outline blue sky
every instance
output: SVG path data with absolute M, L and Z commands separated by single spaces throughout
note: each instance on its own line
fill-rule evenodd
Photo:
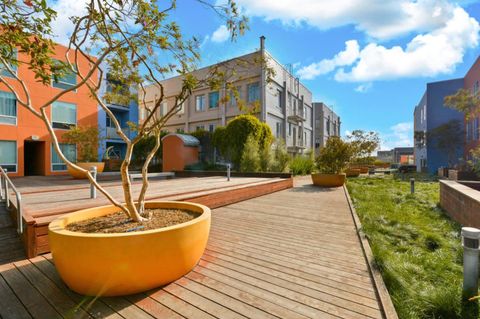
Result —
M 203 66 L 258 49 L 260 35 L 266 35 L 266 48 L 282 63 L 295 65 L 297 74 L 303 76 L 302 82 L 312 91 L 315 101 L 322 101 L 332 106 L 342 119 L 342 133 L 355 129 L 374 130 L 381 134 L 383 148 L 412 144 L 413 127 L 413 110 L 423 94 L 427 82 L 463 77 L 480 53 L 478 21 L 480 21 L 480 3 L 472 1 L 455 2 L 451 1 L 384 1 L 391 4 L 391 8 L 375 8 L 377 1 L 341 1 L 304 0 L 252 1 L 238 1 L 250 19 L 250 30 L 234 43 L 222 38 L 222 20 L 192 0 L 181 0 L 176 13 L 183 29 L 189 34 L 195 35 L 204 41 L 201 49 Z M 415 56 L 402 58 L 380 57 L 389 61 L 380 64 L 385 71 L 373 77 L 366 75 L 349 75 L 353 79 L 340 81 L 336 75 L 338 70 L 314 76 L 301 69 L 325 59 L 331 60 L 338 53 L 345 50 L 345 41 L 356 40 L 361 50 L 371 43 L 388 49 L 399 45 L 402 50 L 417 36 L 421 36 L 425 51 Z M 348 8 L 341 12 L 334 12 L 324 18 L 326 22 L 316 20 L 315 11 L 324 12 L 334 5 L 342 7 L 342 3 L 352 4 L 351 13 Z M 287 9 L 278 8 L 278 2 L 299 6 L 312 4 L 320 8 L 299 10 L 290 15 Z M 441 37 L 440 41 L 461 42 L 452 48 L 427 39 L 433 36 Z M 358 16 L 356 3 L 367 8 L 367 17 Z M 402 17 L 401 10 L 410 4 L 418 4 L 406 10 L 412 19 Z M 454 11 L 462 8 L 465 14 L 459 18 L 452 17 Z M 407 71 L 389 70 L 392 59 L 396 67 Z M 358 64 L 350 64 L 345 67 L 347 73 Z M 212 35 L 220 28 L 216 38 Z M 401 2 L 405 6 L 396 9 Z
M 178 0 L 174 18 L 180 25 L 186 36 L 195 36 L 202 41 L 201 52 L 203 66 L 211 64 L 253 51 L 259 47 L 259 36 L 266 35 L 266 47 L 281 63 L 295 65 L 295 72 L 312 92 L 315 101 L 321 101 L 331 106 L 342 118 L 342 134 L 355 129 L 379 131 L 382 141 L 382 149 L 411 145 L 413 141 L 413 110 L 423 94 L 427 82 L 463 77 L 480 53 L 480 1 L 422 0 L 236 0 L 244 14 L 248 16 L 250 30 L 235 42 L 229 41 L 224 22 L 218 15 L 195 0 Z M 70 28 L 68 17 L 77 14 L 85 5 L 85 1 L 51 0 L 59 14 L 57 21 L 58 41 L 62 42 L 62 34 L 67 34 Z M 222 2 L 227 0 L 209 0 Z

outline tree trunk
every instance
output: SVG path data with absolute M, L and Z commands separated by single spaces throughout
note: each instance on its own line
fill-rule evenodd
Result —
M 137 222 L 140 222 L 146 220 L 138 212 L 137 208 L 134 203 L 131 191 L 131 187 L 129 175 L 129 167 L 131 160 L 134 144 L 132 143 L 127 143 L 127 149 L 124 161 L 122 162 L 121 169 L 122 186 L 124 194 L 125 202 L 126 207 L 132 219 Z

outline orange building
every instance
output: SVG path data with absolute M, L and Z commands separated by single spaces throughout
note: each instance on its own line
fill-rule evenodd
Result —
M 5 84 L 0 83 L 0 166 L 7 169 L 11 176 L 44 175 L 66 174 L 66 166 L 53 149 L 51 138 L 43 121 L 38 118 L 27 109 L 17 102 L 14 95 L 8 89 Z M 75 91 L 68 92 L 47 108 L 47 112 L 55 130 L 56 134 L 60 141 L 62 134 L 68 130 L 71 125 L 92 126 L 98 126 L 98 116 L 97 103 L 89 94 L 87 87 L 82 86 Z M 76 84 L 79 79 L 74 75 L 66 75 L 57 82 L 51 81 L 50 85 L 44 85 L 34 80 L 34 73 L 28 70 L 28 57 L 18 52 L 18 60 L 27 64 L 20 63 L 16 71 L 17 76 L 24 81 L 30 93 L 33 107 L 38 110 L 40 105 L 44 104 L 61 91 Z M 0 73 L 3 79 L 12 85 L 19 94 L 20 98 L 25 98 L 21 86 L 12 75 L 0 65 Z M 75 162 L 77 153 L 75 145 L 62 143 L 61 147 L 65 155 Z M 58 60 L 65 60 L 66 47 L 57 44 L 54 58 Z M 89 68 L 87 59 L 81 58 L 77 67 L 85 75 Z M 95 79 L 99 76 L 95 74 Z

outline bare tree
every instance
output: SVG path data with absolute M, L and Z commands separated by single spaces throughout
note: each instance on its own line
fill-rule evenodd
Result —
M 0 67 L 12 74 L 14 83 L 0 74 L 0 82 L 16 96 L 17 103 L 43 121 L 52 139 L 55 150 L 68 166 L 87 175 L 89 180 L 110 202 L 136 221 L 143 221 L 144 203 L 148 185 L 148 166 L 160 146 L 160 135 L 165 122 L 179 111 L 183 103 L 196 87 L 207 86 L 213 88 L 223 86 L 231 90 L 236 90 L 231 79 L 239 77 L 234 66 L 229 72 L 228 66 L 212 68 L 205 77 L 197 78 L 191 73 L 197 68 L 200 59 L 199 44 L 196 38 L 184 39 L 180 27 L 175 20 L 176 0 L 163 1 L 158 4 L 152 0 L 87 0 L 84 12 L 70 18 L 74 28 L 68 43 L 64 61 L 56 61 L 52 57 L 55 51 L 54 35 L 52 25 L 57 13 L 43 0 L 4 0 L 0 6 Z M 59 142 L 47 113 L 52 103 L 67 93 L 85 86 L 92 96 L 111 119 L 119 136 L 126 144 L 126 154 L 121 166 L 121 175 L 124 199 L 123 203 L 112 197 L 93 177 L 88 170 L 83 169 L 72 162 L 61 152 Z M 137 98 L 124 88 L 134 86 L 145 92 L 145 82 L 156 84 L 161 92 L 153 106 L 146 108 L 146 119 L 142 124 L 128 123 L 136 132 L 135 137 L 129 137 L 122 130 L 120 124 L 107 105 L 109 101 L 120 98 L 128 100 Z M 21 64 L 27 64 L 37 80 L 46 86 L 66 75 L 74 75 L 80 80 L 74 85 L 61 91 L 45 103 L 37 104 L 32 100 L 28 82 L 13 70 Z M 145 137 L 154 135 L 156 139 L 155 146 L 148 155 L 142 168 L 143 185 L 137 200 L 133 196 L 129 176 L 129 170 L 134 146 Z M 197 0 L 199 5 L 208 7 L 222 17 L 230 31 L 232 40 L 245 31 L 247 20 L 240 14 L 234 1 L 230 0 L 222 6 L 207 1 Z M 159 107 L 166 98 L 161 80 L 173 73 L 182 76 L 182 88 L 174 98 L 174 105 L 166 114 L 159 116 Z M 112 86 L 107 94 L 99 95 L 102 79 L 107 72 Z M 86 71 L 77 66 L 81 60 L 88 60 L 88 67 Z M 17 52 L 28 57 L 28 62 L 17 58 Z M 264 68 L 263 57 L 260 62 Z

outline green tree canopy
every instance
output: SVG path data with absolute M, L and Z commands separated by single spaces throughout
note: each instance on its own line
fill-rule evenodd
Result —
M 471 90 L 465 89 L 459 89 L 455 94 L 448 96 L 444 97 L 444 104 L 448 107 L 456 110 L 465 114 L 466 119 L 468 120 L 478 115 L 480 111 L 480 96 L 472 94 Z

